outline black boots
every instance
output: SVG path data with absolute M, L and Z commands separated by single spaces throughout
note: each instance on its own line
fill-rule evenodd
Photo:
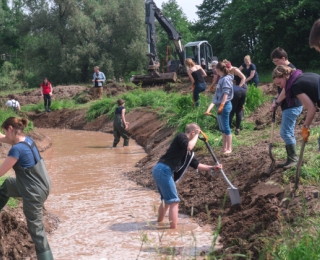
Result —
M 298 159 L 298 157 L 296 153 L 296 145 L 294 144 L 290 144 L 292 145 L 286 145 L 287 156 L 287 160 L 286 162 L 282 164 L 278 164 L 277 167 L 280 168 L 288 169 L 292 167 L 296 166 Z
M 54 260 L 51 250 L 48 250 L 48 251 L 40 253 L 37 252 L 37 260 Z
M 129 139 L 124 139 L 123 147 L 124 146 L 129 146 Z

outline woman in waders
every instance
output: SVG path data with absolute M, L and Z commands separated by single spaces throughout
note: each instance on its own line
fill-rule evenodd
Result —
M 5 134 L 0 134 L 0 142 L 11 144 L 12 146 L 5 161 L 0 166 L 0 176 L 2 176 L 12 168 L 14 169 L 17 178 L 8 177 L 0 187 L 0 211 L 6 204 L 10 197 L 22 197 L 23 203 L 23 209 L 27 222 L 28 230 L 35 245 L 37 257 L 38 260 L 52 260 L 53 256 L 47 240 L 42 218 L 43 218 L 42 208 L 49 194 L 51 183 L 45 165 L 33 140 L 29 137 L 24 135 L 23 130 L 28 124 L 28 120 L 24 118 L 10 117 L 4 121 L 1 127 Z
M 113 134 L 114 132 L 114 138 L 113 147 L 116 147 L 120 140 L 120 136 L 124 138 L 124 140 L 123 146 L 129 146 L 129 137 L 126 131 L 127 127 L 128 129 L 129 124 L 130 123 L 126 122 L 125 115 L 125 101 L 122 99 L 120 99 L 116 102 L 118 103 L 118 107 L 116 108 L 114 120 L 114 129 Z

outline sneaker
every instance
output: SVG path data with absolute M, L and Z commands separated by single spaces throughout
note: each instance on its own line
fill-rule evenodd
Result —
M 240 133 L 240 129 L 236 129 L 235 131 L 235 135 L 239 135 Z

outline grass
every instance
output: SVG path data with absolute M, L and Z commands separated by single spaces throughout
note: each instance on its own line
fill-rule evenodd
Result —
M 9 207 L 14 208 L 18 206 L 19 200 L 17 198 L 13 198 L 11 197 L 8 202 L 7 204 Z M 0 176 L 0 184 L 1 186 L 3 182 L 4 182 L 7 177 L 6 176 L 2 176 L 1 178 Z
M 0 125 L 2 125 L 2 124 L 7 118 L 11 117 L 15 117 L 18 115 L 11 109 L 0 109 Z M 24 131 L 27 133 L 33 129 L 34 129 L 34 127 L 32 121 L 29 121 L 28 126 Z
M 64 109 L 72 109 L 84 107 L 88 106 L 88 104 L 85 104 L 81 105 L 77 104 L 75 100 L 71 99 L 63 99 L 61 100 L 54 100 L 52 101 L 50 109 L 53 111 Z M 24 112 L 29 112 L 34 111 L 38 112 L 40 111 L 44 111 L 44 106 L 42 101 L 36 104 L 28 104 L 21 107 L 21 111 Z
M 212 98 L 204 95 L 200 95 L 200 103 L 199 107 L 193 107 L 191 93 L 187 95 L 182 95 L 178 93 L 167 93 L 162 90 L 154 90 L 146 89 L 144 90 L 140 88 L 120 95 L 116 97 L 104 98 L 91 104 L 86 114 L 86 120 L 91 121 L 100 116 L 106 114 L 109 119 L 113 119 L 115 110 L 117 106 L 116 101 L 119 98 L 126 100 L 126 114 L 134 108 L 150 109 L 157 112 L 159 119 L 165 121 L 168 127 L 177 127 L 177 132 L 184 132 L 186 125 L 192 122 L 196 122 L 209 137 L 209 142 L 212 146 L 217 147 L 222 145 L 222 138 L 218 126 L 217 120 L 209 116 L 202 115 L 210 104 Z M 249 86 L 246 105 L 246 114 L 249 114 L 262 104 L 265 99 L 260 89 L 252 86 Z M 242 127 L 244 132 L 249 132 L 253 130 L 254 124 L 245 122 Z M 233 141 L 233 145 L 236 146 L 244 143 L 238 137 L 234 136 Z M 197 142 L 197 149 L 205 149 L 205 143 Z M 216 107 L 211 111 L 215 114 Z

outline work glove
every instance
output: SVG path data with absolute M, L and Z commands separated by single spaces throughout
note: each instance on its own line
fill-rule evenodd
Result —
M 218 115 L 221 115 L 222 114 L 222 110 L 223 110 L 225 104 L 223 103 L 221 103 L 218 110 Z
M 310 134 L 309 128 L 306 128 L 304 125 L 302 128 L 302 137 L 305 143 L 306 142 L 308 141 L 308 138 Z
M 204 112 L 204 115 L 212 115 L 212 113 L 208 112 Z
M 211 85 L 209 90 L 212 92 L 214 92 L 214 87 L 215 86 Z
M 192 91 L 194 91 L 195 87 L 195 85 L 193 83 L 191 87 Z

